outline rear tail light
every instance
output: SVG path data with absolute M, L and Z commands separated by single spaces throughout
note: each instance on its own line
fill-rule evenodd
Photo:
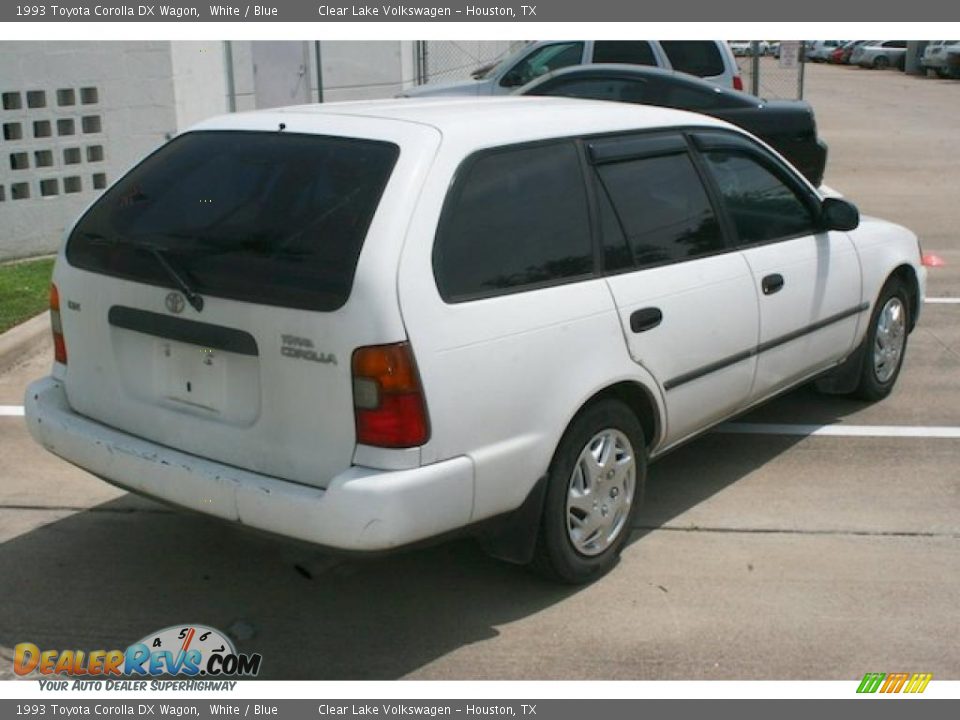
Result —
M 739 91 L 743 91 L 744 89 L 742 78 L 740 75 L 735 75 L 733 78 L 733 85 L 734 89 Z
M 50 291 L 50 314 L 51 324 L 54 346 L 54 355 L 56 363 L 67 364 L 67 352 L 63 333 L 60 309 L 60 301 L 57 286 L 52 284 Z
M 404 448 L 423 445 L 429 437 L 429 423 L 421 384 L 411 349 L 408 343 L 394 344 L 359 348 L 353 353 L 352 364 L 354 402 L 357 443 L 389 448 Z

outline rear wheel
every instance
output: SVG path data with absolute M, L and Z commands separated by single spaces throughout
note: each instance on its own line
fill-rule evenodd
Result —
M 881 399 L 889 395 L 900 373 L 905 352 L 910 321 L 910 310 L 908 294 L 904 285 L 898 278 L 891 278 L 882 289 L 870 320 L 860 381 L 855 394 L 862 399 L 872 401 Z
M 885 69 L 889 68 L 890 64 L 889 59 L 885 56 L 878 56 L 874 61 L 873 66 L 877 69 Z
M 646 454 L 642 427 L 634 414 L 622 401 L 602 400 L 588 407 L 575 418 L 561 440 L 549 469 L 547 491 L 533 566 L 539 573 L 553 579 L 575 584 L 590 582 L 613 567 L 629 536 L 633 519 L 642 497 L 646 471 Z

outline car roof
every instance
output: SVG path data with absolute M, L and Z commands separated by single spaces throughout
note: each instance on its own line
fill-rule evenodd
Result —
M 700 114 L 657 107 L 567 98 L 510 96 L 487 98 L 462 97 L 412 98 L 303 105 L 241 113 L 212 118 L 194 126 L 191 130 L 276 130 L 282 122 L 290 132 L 349 135 L 343 128 L 352 126 L 358 130 L 358 136 L 390 139 L 407 134 L 401 126 L 417 125 L 435 130 L 442 135 L 444 144 L 455 142 L 470 146 L 485 147 L 549 138 L 676 126 L 733 127 L 722 121 Z

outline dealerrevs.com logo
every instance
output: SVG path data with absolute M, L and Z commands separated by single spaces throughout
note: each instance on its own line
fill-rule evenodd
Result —
M 911 673 L 901 672 L 897 673 L 866 673 L 856 692 L 870 694 L 874 693 L 889 694 L 897 693 L 916 694 L 923 693 L 933 676 L 929 673 Z
M 14 649 L 14 671 L 19 677 L 33 673 L 74 677 L 137 677 L 177 676 L 198 677 L 237 676 L 254 677 L 259 673 L 262 655 L 237 653 L 233 643 L 225 634 L 211 627 L 195 624 L 169 627 L 147 636 L 123 650 L 42 649 L 32 642 L 18 643 Z

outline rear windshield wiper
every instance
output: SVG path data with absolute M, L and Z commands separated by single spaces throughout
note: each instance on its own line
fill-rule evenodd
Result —
M 204 305 L 204 301 L 183 275 L 164 253 L 164 249 L 154 244 L 130 239 L 108 238 L 98 233 L 92 232 L 81 232 L 82 236 L 95 243 L 126 246 L 146 252 L 152 255 L 197 312 L 202 312 Z
M 164 254 L 161 249 L 153 245 L 145 245 L 144 248 L 153 255 L 169 276 L 179 288 L 187 299 L 197 312 L 202 312 L 204 305 L 203 298 L 198 294 Z

